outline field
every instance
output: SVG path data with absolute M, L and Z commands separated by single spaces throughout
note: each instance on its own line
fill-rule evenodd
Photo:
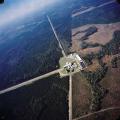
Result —
M 105 78 L 101 81 L 101 85 L 108 90 L 108 94 L 106 96 L 103 100 L 102 104 L 102 108 L 104 108 L 112 106 L 120 106 L 120 86 L 119 88 L 120 84 L 120 76 L 119 78 L 120 70 L 120 66 L 119 66 L 116 68 L 112 68 L 112 66 L 109 66 L 109 68 L 108 73 L 107 73 Z
M 74 118 L 89 114 L 105 109 L 113 107 L 120 107 L 120 91 L 119 87 L 120 83 L 119 79 L 120 67 L 120 33 L 120 16 L 116 13 L 120 10 L 118 7 L 119 5 L 115 3 L 111 3 L 113 4 L 106 5 L 101 7 L 101 8 L 94 4 L 93 6 L 85 5 L 85 4 L 80 8 L 82 9 L 75 9 L 72 15 L 72 45 L 70 49 L 71 52 L 76 52 L 82 56 L 87 63 L 88 65 L 87 69 L 81 72 L 81 74 L 79 75 L 74 76 L 73 86 L 73 93 L 75 94 L 73 97 L 73 108 L 75 112 L 73 112 L 73 114 Z M 119 120 L 120 112 L 120 110 L 109 110 L 101 113 L 97 113 L 81 119 L 88 120 Z M 91 11 L 86 12 L 86 9 L 88 9 Z M 92 8 L 94 6 L 95 10 Z M 118 8 L 118 11 L 115 10 Z M 79 92 L 77 91 L 80 90 Z
M 120 29 L 120 23 L 118 22 L 119 23 L 109 24 L 95 24 L 87 25 L 80 27 L 79 27 L 72 29 L 72 44 L 71 51 L 75 51 L 74 50 L 84 55 L 92 53 L 96 53 L 95 54 L 100 52 L 101 48 L 101 46 L 103 46 L 108 43 L 111 41 L 109 40 L 112 40 L 113 35 L 114 31 L 116 31 Z M 84 37 L 85 37 L 88 30 L 89 30 L 90 33 L 90 29 L 91 29 L 95 28 L 97 29 L 94 33 L 89 35 L 86 39 L 82 40 L 83 38 Z M 83 45 L 83 41 L 86 46 L 86 49 L 85 49 L 82 47 Z
M 3 89 L 51 71 L 57 69 L 65 64 L 66 60 L 63 60 L 59 66 L 59 62 L 62 57 L 60 48 L 47 19 L 46 14 L 50 17 L 56 31 L 63 47 L 67 55 L 74 52 L 78 54 L 84 59 L 87 64 L 87 68 L 80 72 L 73 75 L 73 79 L 72 83 L 73 87 L 73 118 L 81 117 L 84 115 L 91 115 L 81 119 L 88 120 L 120 120 L 120 110 L 112 110 L 104 111 L 104 109 L 108 109 L 112 107 L 120 107 L 120 60 L 120 5 L 115 2 L 110 2 L 110 0 L 65 0 L 56 5 L 46 9 L 40 13 L 39 11 L 32 15 L 25 18 L 6 27 L 6 29 L 0 30 L 0 79 L 1 83 L 0 85 L 0 89 Z M 39 81 L 33 84 L 16 90 L 4 95 L 0 96 L 0 120 L 68 120 L 68 100 L 69 86 L 68 77 L 62 78 L 57 74 L 56 75 Z
M 73 118 L 80 117 L 78 116 L 83 115 L 89 112 L 91 110 L 89 110 L 91 95 L 91 89 L 88 83 L 85 79 L 82 78 L 80 73 L 78 73 L 74 75 L 73 78 Z

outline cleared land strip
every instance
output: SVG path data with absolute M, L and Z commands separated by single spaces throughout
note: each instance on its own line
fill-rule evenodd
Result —
M 49 22 L 55 36 L 59 44 L 59 46 L 61 50 L 64 57 L 66 56 L 65 52 L 63 48 L 60 40 L 59 39 L 55 29 L 48 15 L 47 17 Z
M 8 89 L 2 90 L 0 91 L 0 95 L 11 91 L 17 89 L 26 85 L 32 84 L 34 82 L 39 80 L 50 76 L 60 72 L 61 69 L 60 69 L 53 71 L 46 74 L 40 76 L 27 81 L 20 84 L 16 85 L 12 87 L 6 88 Z M 60 49 L 61 48 L 63 56 L 65 57 L 66 55 L 63 48 L 61 43 L 54 28 L 51 21 L 49 17 L 47 16 L 49 22 L 53 31 L 56 38 L 59 44 Z
M 3 94 L 7 93 L 8 92 L 12 91 L 21 87 L 26 86 L 30 84 L 32 84 L 37 81 L 41 79 L 43 79 L 55 74 L 60 73 L 58 72 L 62 69 L 58 69 L 56 70 L 43 75 L 37 77 L 22 83 L 8 88 L 0 91 L 0 95 Z
M 102 7 L 110 4 L 115 2 L 115 0 L 114 0 L 107 2 L 100 5 L 96 7 L 91 7 L 83 11 L 79 12 L 73 14 L 72 17 L 75 17 L 80 15 L 91 11 Z
M 89 117 L 96 114 L 108 111 L 113 110 L 120 110 L 120 107 L 109 107 L 111 108 L 102 109 L 102 110 L 91 113 L 88 114 L 74 119 L 72 120 L 79 120 L 84 118 Z
M 72 120 L 72 75 L 70 75 L 69 78 L 69 120 Z

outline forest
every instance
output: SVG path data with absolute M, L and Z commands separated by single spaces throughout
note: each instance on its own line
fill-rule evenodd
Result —
M 93 59 L 97 59 L 99 63 L 100 67 L 101 68 L 98 68 L 95 72 L 89 71 L 82 71 L 83 78 L 84 77 L 85 77 L 89 84 L 90 84 L 92 92 L 92 96 L 93 96 L 91 101 L 91 105 L 90 107 L 91 111 L 95 111 L 101 109 L 101 102 L 103 98 L 109 91 L 101 86 L 99 83 L 105 76 L 108 70 L 108 68 L 107 64 L 103 63 L 102 58 L 106 55 L 115 55 L 119 54 L 120 50 L 119 51 L 120 43 L 120 31 L 115 31 L 113 35 L 113 39 L 108 43 L 106 45 L 102 46 L 102 51 L 101 51 L 97 54 L 92 53 L 85 56 L 84 59 L 87 63 L 89 65 L 91 65 Z M 118 67 L 118 63 L 120 59 L 120 57 L 118 56 L 116 57 L 115 57 L 111 60 L 111 64 L 113 68 L 117 68 Z

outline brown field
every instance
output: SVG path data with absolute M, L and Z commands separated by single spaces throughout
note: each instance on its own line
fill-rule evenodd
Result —
M 98 53 L 101 49 L 101 47 L 93 47 L 95 48 L 90 48 L 84 49 L 81 51 L 80 52 L 81 54 L 84 53 L 84 55 L 92 53 Z
M 70 50 L 72 52 L 77 52 L 82 55 L 84 56 L 84 55 L 92 53 L 98 53 L 101 49 L 101 47 L 88 48 L 84 49 L 80 49 L 80 41 L 76 40 L 73 40 L 72 42 L 72 46 Z
M 79 120 L 120 120 L 120 115 L 119 117 L 120 110 L 118 109 L 116 110 L 111 110 L 100 113 L 99 113 L 92 115 L 89 116 L 81 119 L 76 119 Z
M 113 58 L 113 56 L 109 55 L 105 55 L 102 60 L 103 62 L 108 64 L 111 65 L 110 63 Z
M 84 33 L 80 33 L 77 32 L 83 31 L 87 29 L 92 26 L 94 26 L 98 28 L 98 31 L 95 33 L 89 36 L 87 40 L 84 41 L 87 43 L 93 44 L 98 43 L 104 45 L 108 43 L 112 39 L 114 31 L 119 30 L 120 30 L 120 22 L 116 23 L 110 24 L 100 24 L 86 25 L 82 27 L 77 27 L 79 28 L 72 29 L 72 44 L 71 51 L 74 51 L 82 55 L 86 55 L 93 52 L 94 53 L 98 53 L 101 49 L 101 47 L 94 47 L 82 49 L 81 50 L 80 45 L 81 43 L 80 38 L 86 34 Z M 101 81 L 100 83 L 102 87 L 108 90 L 108 92 L 104 98 L 103 97 L 102 102 L 101 104 L 102 108 L 101 109 L 112 107 L 120 107 L 120 60 L 118 68 L 112 68 L 111 64 L 111 60 L 115 57 L 120 55 L 118 54 L 116 55 L 105 55 L 105 57 L 103 57 L 102 61 L 107 64 L 108 68 L 108 70 L 105 76 Z M 91 112 L 90 111 L 89 109 L 91 97 L 91 91 L 90 87 L 85 79 L 81 78 L 81 77 L 78 73 L 77 75 L 73 77 L 73 114 L 74 118 Z M 120 110 L 112 110 L 106 112 L 97 114 L 97 116 L 95 115 L 93 115 L 82 120 L 119 120 L 118 117 L 120 117 Z M 98 62 L 95 58 L 93 61 L 93 64 L 88 66 L 87 70 L 90 71 L 96 71 L 96 69 L 100 67 Z M 78 34 L 75 35 L 75 33 L 78 33 Z
M 120 84 L 120 61 L 118 61 L 118 68 L 112 68 L 110 61 L 116 56 L 119 56 L 117 55 L 113 56 L 105 56 L 103 59 L 104 62 L 108 64 L 109 68 L 107 73 L 105 77 L 101 82 L 101 85 L 108 90 L 108 93 L 103 100 L 102 104 L 102 108 L 113 106 L 118 106 L 116 107 L 120 106 L 120 86 L 119 88 Z
M 102 104 L 102 108 L 104 108 L 112 106 L 120 106 L 120 67 L 118 68 L 110 68 L 109 66 L 109 70 L 105 78 L 101 81 L 101 85 L 107 89 L 108 91 L 108 93 L 103 100 Z
M 97 32 L 92 35 L 90 35 L 88 39 L 84 41 L 87 43 L 93 44 L 97 43 L 103 45 L 104 45 L 109 42 L 110 42 L 111 38 L 112 39 L 114 31 L 119 30 L 120 30 L 120 22 L 116 23 L 108 24 L 95 24 L 87 25 L 80 27 L 72 29 L 72 44 L 71 51 L 76 51 L 83 54 L 87 54 L 92 52 L 95 53 L 100 51 L 101 47 L 88 48 L 84 49 L 80 49 L 80 45 L 81 43 L 80 38 L 84 36 L 86 34 L 84 33 L 79 33 L 75 35 L 74 35 L 75 33 L 83 31 L 89 28 L 90 27 L 95 26 L 98 30 Z
M 86 80 L 81 77 L 80 73 L 77 73 L 77 74 L 73 76 L 73 118 L 80 117 L 78 116 L 83 115 L 89 112 L 89 108 L 91 96 L 91 90 Z
M 90 71 L 94 72 L 99 68 L 101 67 L 98 62 L 98 60 L 94 59 L 93 61 L 92 59 L 92 64 L 87 67 L 85 71 Z

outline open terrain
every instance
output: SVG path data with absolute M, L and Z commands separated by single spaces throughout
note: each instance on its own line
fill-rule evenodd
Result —
M 78 73 L 74 75 L 73 78 L 73 83 L 72 81 L 73 85 L 73 118 L 78 117 L 81 115 L 83 115 L 89 112 L 90 101 L 91 97 L 91 89 L 88 83 L 85 79 L 82 78 L 80 73 Z
M 113 41 L 115 32 L 119 30 L 120 28 L 118 28 L 119 24 L 120 23 L 114 23 L 112 28 L 112 23 L 110 26 L 108 31 L 105 29 L 105 25 L 102 25 L 105 31 L 101 31 L 106 33 L 106 37 L 103 37 L 101 32 L 100 31 L 99 27 L 96 28 L 98 28 L 98 32 L 97 32 L 92 35 L 86 40 L 84 41 L 88 44 L 91 44 L 90 49 L 89 46 L 85 48 L 80 48 L 80 38 L 78 37 L 79 39 L 73 39 L 72 45 L 74 46 L 71 50 L 77 51 L 77 52 L 85 58 L 88 65 L 87 69 L 86 69 L 79 77 L 75 76 L 73 84 L 74 86 L 75 82 L 77 87 L 73 87 L 73 93 L 75 94 L 73 98 L 73 105 L 75 109 L 78 112 L 73 113 L 74 118 L 86 114 L 90 113 L 93 111 L 99 110 L 105 108 L 105 109 L 111 107 L 116 107 L 120 106 L 120 88 L 119 90 L 120 83 L 119 79 L 120 67 L 120 58 L 119 49 L 120 48 L 114 50 L 112 47 L 116 47 L 117 43 L 119 48 L 119 46 L 119 42 L 114 43 L 116 41 Z M 108 112 L 103 113 L 99 114 L 96 115 L 91 118 L 89 117 L 83 119 L 90 120 L 96 119 L 99 117 L 94 117 L 99 115 L 100 119 L 109 120 L 105 117 L 106 115 L 106 113 L 107 113 L 111 120 L 115 120 L 113 119 L 113 115 L 116 120 L 120 116 L 119 112 L 115 110 L 112 110 L 112 116 L 110 111 Z M 91 46 L 95 44 L 96 43 L 97 43 L 99 48 L 100 47 L 102 48 L 97 51 L 96 52 L 97 48 L 95 47 Z M 78 41 L 77 45 L 79 44 L 79 48 L 77 48 L 77 46 L 75 46 L 74 41 Z M 104 39 L 103 43 L 99 40 L 103 38 L 105 38 Z M 109 46 L 110 44 L 110 49 L 106 48 L 108 44 Z M 119 36 L 120 34 L 118 33 L 117 39 L 119 40 Z M 87 89 L 83 89 L 86 85 L 88 87 Z M 111 46 L 112 41 L 115 45 Z M 104 55 L 100 56 L 103 51 Z M 77 84 L 75 81 L 80 80 L 80 83 L 77 81 Z M 78 93 L 79 89 L 81 92 Z M 82 75 L 83 74 L 84 77 L 81 77 Z M 81 83 L 84 81 L 84 84 Z M 80 99 L 79 103 L 78 99 Z M 89 50 L 93 49 L 92 50 L 92 51 Z M 89 93 L 88 89 L 89 87 Z M 84 96 L 81 95 L 84 94 Z M 87 106 L 87 107 L 84 106 L 88 105 Z M 98 36 L 100 37 L 95 37 Z
M 120 105 L 120 66 L 120 6 L 114 0 L 100 0 L 96 2 L 96 0 L 66 0 L 60 4 L 57 4 L 51 8 L 47 9 L 42 13 L 39 12 L 19 22 L 12 24 L 2 31 L 0 28 L 0 82 L 1 80 L 0 89 L 3 89 L 22 82 L 27 85 L 9 93 L 0 96 L 0 120 L 5 120 L 68 120 L 68 114 L 71 112 L 70 116 L 75 120 L 83 119 L 86 120 L 120 120 L 120 110 L 118 109 Z M 68 83 L 68 77 L 60 78 L 56 71 L 51 73 L 56 75 L 44 79 L 42 75 L 42 80 L 36 82 L 31 85 L 24 81 L 57 69 L 59 68 L 59 61 L 63 54 L 64 56 L 72 52 L 76 52 L 84 59 L 88 67 L 84 70 L 70 77 L 71 84 Z M 52 30 L 46 15 L 48 15 L 53 23 L 55 30 Z M 54 36 L 53 31 L 58 33 L 58 38 Z M 72 109 L 71 111 L 68 107 L 68 104 Z M 32 79 L 33 83 L 36 79 Z M 71 107 L 69 104 L 72 102 Z M 60 41 L 57 41 L 59 37 Z
M 89 120 L 119 120 L 120 118 L 120 111 L 119 109 L 115 109 L 109 110 L 109 108 L 120 107 L 120 88 L 119 90 L 120 82 L 119 76 L 120 70 L 120 21 L 119 19 L 120 17 L 118 13 L 117 15 L 116 8 L 119 12 L 119 5 L 114 2 L 109 3 L 109 1 L 107 2 L 110 4 L 103 3 L 102 5 L 101 3 L 97 5 L 96 4 L 90 5 L 92 4 L 86 4 L 86 5 L 81 2 L 81 6 L 74 10 L 72 14 L 72 30 L 71 28 L 72 35 L 72 45 L 70 49 L 71 52 L 77 52 L 80 56 L 84 58 L 88 65 L 87 69 L 86 69 L 80 73 L 79 78 L 78 75 L 74 76 L 73 86 L 75 85 L 78 87 L 73 87 L 73 93 L 75 94 L 73 98 L 73 107 L 75 111 L 74 113 L 73 111 L 74 120 L 80 120 L 78 119 Z M 109 111 L 103 111 L 105 110 L 103 109 L 107 110 Z M 95 114 L 91 114 L 94 113 L 95 111 Z
M 72 31 L 72 45 L 71 50 L 73 50 L 74 52 L 74 50 L 84 55 L 85 54 L 89 54 L 93 52 L 93 53 L 97 53 L 101 50 L 101 46 L 102 46 L 110 42 L 110 39 L 111 41 L 113 37 L 113 33 L 118 30 L 120 30 L 120 22 L 116 23 L 106 24 L 94 24 L 86 25 L 81 27 L 73 28 Z M 85 37 L 88 29 L 89 31 L 87 32 L 90 32 L 90 28 L 92 30 L 93 28 L 97 28 L 95 29 L 97 30 L 88 36 L 83 40 L 83 37 Z M 83 41 L 85 45 L 86 43 L 86 49 L 84 49 L 82 48 L 83 44 Z M 87 45 L 88 43 L 88 47 Z M 94 46 L 95 45 L 97 46 Z

